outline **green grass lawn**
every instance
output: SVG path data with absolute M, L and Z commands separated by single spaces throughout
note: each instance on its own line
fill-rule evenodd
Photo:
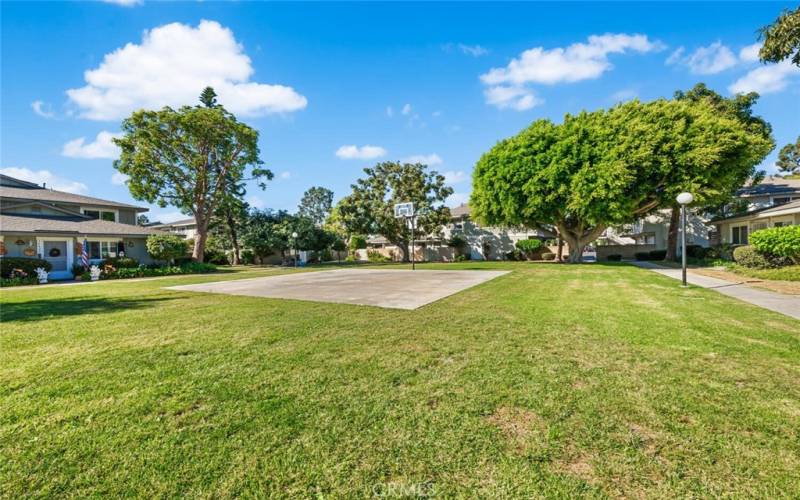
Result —
M 465 262 L 444 268 L 512 269 L 512 273 L 414 311 L 169 291 L 164 286 L 291 272 L 266 270 L 0 291 L 0 496 L 75 496 L 352 496 L 421 491 L 442 496 L 472 496 L 797 497 L 800 493 L 800 322 L 704 289 L 681 289 L 674 280 L 626 265 L 491 264 Z

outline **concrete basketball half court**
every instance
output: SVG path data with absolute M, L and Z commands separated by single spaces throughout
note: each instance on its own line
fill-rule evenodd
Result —
M 339 270 L 296 273 L 267 277 L 168 287 L 171 290 L 201 292 L 271 298 L 340 303 L 412 310 L 508 273 L 508 271 L 432 270 L 337 269 Z

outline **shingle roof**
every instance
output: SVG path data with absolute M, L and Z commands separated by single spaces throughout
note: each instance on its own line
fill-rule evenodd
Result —
M 761 208 L 744 213 L 723 218 L 712 219 L 709 223 L 716 223 L 740 219 L 747 219 L 754 216 L 763 217 L 767 217 L 777 212 L 789 211 L 789 213 L 795 213 L 800 212 L 800 199 L 792 202 Z
M 458 206 L 450 209 L 451 216 L 456 217 L 469 216 L 471 211 L 471 210 L 468 204 L 462 204 Z
M 164 232 L 157 229 L 142 226 L 126 224 L 96 219 L 90 219 L 78 216 L 44 216 L 22 215 L 9 215 L 1 214 L 0 219 L 0 233 L 72 233 L 84 235 L 135 236 L 146 236 L 152 234 L 164 234 Z
M 38 187 L 25 188 L 6 186 L 0 186 L 0 198 L 16 199 L 21 200 L 34 200 L 52 202 L 74 203 L 87 205 L 115 207 L 136 209 L 138 211 L 147 211 L 147 208 L 97 198 Z
M 187 218 L 189 219 L 184 219 L 176 221 L 169 223 L 162 223 L 154 224 L 149 227 L 152 227 L 161 229 L 168 228 L 178 226 L 183 226 L 196 224 L 196 220 L 193 218 Z
M 789 179 L 773 176 L 769 176 L 760 183 L 754 186 L 747 186 L 742 188 L 737 191 L 736 195 L 742 197 L 748 197 L 774 195 L 796 193 L 800 193 L 800 179 Z

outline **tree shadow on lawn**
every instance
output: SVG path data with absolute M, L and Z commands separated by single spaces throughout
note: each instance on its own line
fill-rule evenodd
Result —
M 23 321 L 36 321 L 55 318 L 54 317 L 117 312 L 124 309 L 140 309 L 156 305 L 156 303 L 176 299 L 168 297 L 156 298 L 121 299 L 101 298 L 66 298 L 35 300 L 17 303 L 5 303 L 0 308 L 0 322 Z

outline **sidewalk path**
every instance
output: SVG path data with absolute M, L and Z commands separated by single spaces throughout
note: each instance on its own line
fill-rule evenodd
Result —
M 714 290 L 718 292 L 761 307 L 795 318 L 800 320 L 800 296 L 794 295 L 785 295 L 770 291 L 757 289 L 746 285 L 742 282 L 735 282 L 694 274 L 690 270 L 687 274 L 687 282 L 693 285 Z M 644 269 L 648 269 L 665 276 L 681 280 L 681 269 L 669 268 L 650 262 L 635 261 L 630 264 Z

